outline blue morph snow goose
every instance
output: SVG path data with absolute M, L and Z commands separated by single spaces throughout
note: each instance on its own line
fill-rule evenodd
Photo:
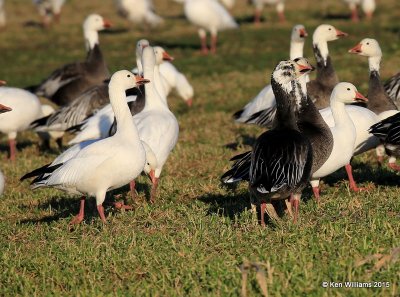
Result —
M 32 182 L 32 188 L 53 187 L 73 194 L 95 196 L 97 207 L 101 220 L 105 223 L 104 207 L 102 205 L 105 199 L 106 192 L 112 189 L 118 188 L 128 183 L 139 175 L 145 166 L 146 153 L 142 143 L 139 138 L 138 130 L 132 119 L 126 100 L 125 90 L 135 87 L 139 83 L 147 81 L 136 77 L 130 71 L 122 70 L 115 73 L 112 77 L 109 84 L 110 101 L 119 125 L 115 135 L 106 139 L 92 142 L 81 149 L 76 149 L 77 153 L 65 161 L 40 168 L 23 176 L 21 179 L 37 176 Z M 81 200 L 79 213 L 71 223 L 80 223 L 84 218 L 84 205 L 85 201 L 84 196 Z
M 44 80 L 39 86 L 35 87 L 35 93 L 40 96 L 46 97 L 58 105 L 66 105 L 76 98 L 82 93 L 91 87 L 99 84 L 109 77 L 109 73 L 99 46 L 98 32 L 106 28 L 110 27 L 110 22 L 104 19 L 100 15 L 94 14 L 90 14 L 85 20 L 83 24 L 84 35 L 87 48 L 87 57 L 85 61 L 68 64 L 52 72 L 49 77 Z
M 238 25 L 229 13 L 220 3 L 215 0 L 185 0 L 184 7 L 184 11 L 186 16 L 189 21 L 199 28 L 198 31 L 201 41 L 201 50 L 203 54 L 208 54 L 206 31 L 211 32 L 211 53 L 216 53 L 217 47 L 217 37 L 218 31 L 237 28 Z
M 300 101 L 294 100 L 291 94 L 294 90 L 295 86 L 294 80 L 298 78 L 305 71 L 309 71 L 311 68 L 301 66 L 293 61 L 281 61 L 276 67 L 272 75 L 271 84 L 277 101 L 276 124 L 273 129 L 263 133 L 257 140 L 251 152 L 234 157 L 235 163 L 232 169 L 225 173 L 221 178 L 226 182 L 234 182 L 238 179 L 248 180 L 250 192 L 255 198 L 256 203 L 261 205 L 261 224 L 264 225 L 264 214 L 266 210 L 273 213 L 273 207 L 271 202 L 278 200 L 285 200 L 290 196 L 295 212 L 294 220 L 297 221 L 299 201 L 302 191 L 310 179 L 312 166 L 312 149 L 310 141 L 300 131 L 297 122 L 297 113 Z M 250 162 L 250 167 L 246 173 L 241 172 L 241 164 Z

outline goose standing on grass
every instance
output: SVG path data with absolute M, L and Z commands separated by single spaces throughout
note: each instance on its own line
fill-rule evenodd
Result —
M 6 23 L 6 15 L 4 5 L 4 0 L 0 0 L 0 28 L 5 27 Z
M 335 86 L 330 99 L 330 108 L 334 121 L 334 126 L 330 128 L 333 136 L 333 147 L 330 155 L 326 162 L 315 172 L 312 174 L 311 183 L 315 197 L 319 202 L 319 182 L 320 178 L 324 177 L 336 171 L 342 167 L 345 167 L 350 180 L 351 186 L 349 187 L 358 188 L 354 181 L 350 179 L 352 176 L 350 162 L 354 154 L 354 150 L 357 136 L 357 132 L 355 126 L 358 123 L 352 121 L 344 105 L 357 102 L 358 100 L 367 101 L 365 97 L 357 91 L 356 87 L 350 83 L 342 82 Z
M 98 32 L 106 28 L 110 28 L 110 22 L 104 19 L 100 15 L 94 14 L 90 14 L 83 23 L 83 28 L 86 45 L 88 51 L 86 61 L 68 64 L 56 70 L 38 86 L 34 88 L 36 94 L 47 98 L 58 105 L 66 105 L 78 97 L 82 93 L 91 87 L 99 84 L 109 77 L 109 73 L 99 46 Z
M 144 76 L 151 81 L 145 85 L 145 92 L 146 96 L 144 110 L 132 117 L 139 130 L 140 139 L 148 144 L 155 156 L 157 161 L 157 168 L 147 173 L 151 176 L 152 182 L 150 201 L 154 202 L 159 182 L 160 175 L 170 153 L 177 143 L 179 131 L 179 126 L 177 120 L 171 111 L 170 111 L 166 102 L 160 95 L 158 91 L 156 81 L 158 78 L 155 53 L 153 47 L 146 47 L 143 51 L 143 56 L 142 65 L 143 63 Z
M 201 52 L 204 54 L 208 54 L 207 40 L 206 31 L 209 31 L 211 35 L 211 45 L 210 49 L 211 53 L 215 54 L 217 49 L 217 37 L 218 31 L 238 28 L 238 25 L 229 13 L 220 3 L 215 0 L 185 0 L 184 7 L 184 12 L 188 20 L 196 26 L 199 27 L 198 31 L 201 41 Z
M 28 129 L 31 122 L 43 116 L 42 115 L 41 104 L 37 96 L 25 90 L 12 87 L 0 87 L 0 103 L 12 108 L 12 112 L 4 114 L 0 118 L 0 132 L 8 135 L 10 160 L 15 161 L 16 157 L 16 141 L 17 133 Z
M 263 8 L 265 4 L 274 5 L 276 5 L 276 10 L 278 14 L 279 20 L 281 23 L 285 22 L 285 17 L 284 13 L 285 5 L 285 0 L 250 0 L 253 4 L 255 6 L 254 23 L 259 24 L 261 20 L 261 16 Z
M 139 175 L 145 166 L 145 150 L 139 138 L 138 130 L 132 119 L 129 109 L 126 103 L 126 98 L 125 91 L 144 81 L 135 77 L 130 71 L 122 70 L 115 73 L 112 77 L 109 84 L 109 90 L 110 100 L 116 117 L 119 124 L 117 133 L 112 137 L 94 142 L 80 150 L 74 157 L 63 163 L 54 164 L 50 167 L 44 166 L 41 175 L 36 169 L 36 177 L 32 183 L 32 188 L 35 189 L 41 187 L 54 187 L 70 193 L 81 195 L 95 196 L 97 207 L 101 220 L 105 223 L 106 221 L 103 204 L 105 197 L 107 191 L 118 188 L 128 183 Z M 84 208 L 85 198 L 81 199 L 79 214 L 70 222 L 74 224 L 82 222 L 84 216 Z M 35 176 L 31 174 L 27 174 L 22 179 L 29 177 Z
M 49 26 L 53 19 L 54 19 L 55 22 L 59 22 L 61 13 L 62 7 L 64 4 L 65 0 L 33 0 L 33 2 L 36 6 L 39 13 L 42 19 L 42 23 L 45 27 Z
M 262 89 L 260 93 L 249 102 L 243 109 L 236 112 L 233 116 L 236 122 L 247 123 L 255 123 L 253 120 L 249 119 L 258 112 L 265 109 L 272 111 L 267 115 L 273 118 L 275 115 L 276 110 L 276 106 L 275 97 L 271 85 L 267 85 Z M 305 39 L 308 35 L 304 26 L 300 24 L 294 26 L 291 33 L 290 52 L 290 59 L 292 60 L 296 58 L 303 57 L 303 51 Z M 263 122 L 272 122 L 272 119 L 264 119 Z
M 154 12 L 154 6 L 151 0 L 115 0 L 116 5 L 118 13 L 123 17 L 136 24 L 143 24 L 147 25 L 151 27 L 156 27 L 164 23 L 164 20 Z
M 399 72 L 388 80 L 385 84 L 384 86 L 386 92 L 396 105 L 398 109 L 399 107 L 400 109 L 400 72 Z
M 5 183 L 5 179 L 3 174 L 0 169 L 0 197 L 4 191 Z M 1 104 L 0 105 L 0 120 L 2 116 L 1 114 L 7 112 L 11 111 L 13 110 L 9 107 L 5 106 Z M 3 81 L 0 81 L 0 83 L 1 85 Z
M 348 52 L 368 57 L 370 77 L 369 78 L 369 84 L 368 97 L 369 99 L 368 108 L 378 115 L 378 119 L 382 120 L 399 112 L 397 107 L 387 93 L 380 79 L 380 64 L 382 57 L 382 52 L 378 42 L 374 39 L 369 38 L 365 38 Z M 400 168 L 396 163 L 396 159 L 393 157 L 389 159 L 388 166 L 395 170 L 400 170 Z M 382 164 L 384 150 L 383 145 L 377 148 L 378 161 Z
M 266 210 L 275 217 L 272 202 L 276 200 L 285 200 L 290 196 L 295 212 L 294 221 L 297 221 L 299 203 L 302 191 L 308 182 L 311 174 L 312 164 L 312 149 L 310 141 L 301 133 L 297 124 L 297 114 L 300 107 L 300 101 L 294 100 L 292 95 L 295 91 L 296 85 L 295 80 L 300 77 L 303 72 L 309 72 L 311 68 L 302 66 L 293 61 L 280 61 L 272 74 L 271 83 L 277 101 L 276 124 L 273 129 L 263 133 L 257 140 L 251 153 L 242 154 L 234 158 L 235 162 L 234 167 L 241 162 L 248 162 L 250 155 L 250 167 L 248 173 L 244 175 L 240 172 L 236 172 L 237 168 L 233 168 L 223 175 L 222 179 L 226 182 L 234 182 L 238 173 L 241 179 L 249 180 L 250 193 L 255 197 L 256 203 L 261 205 L 261 224 L 265 226 L 264 215 Z
M 92 139 L 104 138 L 110 136 L 110 131 L 113 131 L 113 120 L 114 116 L 109 105 L 107 105 L 98 112 L 78 125 L 76 127 L 79 132 L 69 143 L 69 145 Z M 165 60 L 171 60 L 172 58 L 161 48 L 159 47 L 154 49 L 156 60 L 154 84 L 160 96 L 165 104 L 167 104 L 167 100 L 162 77 L 159 70 L 159 65 Z M 145 88 L 139 88 L 136 98 L 128 97 L 128 99 L 133 101 L 128 103 L 132 116 L 142 111 L 145 105 L 145 100 L 146 92 Z M 143 69 L 142 62 L 139 63 L 138 72 L 143 74 Z M 141 53 L 138 54 L 141 58 Z M 147 47 L 147 45 L 141 49 Z M 142 69 L 140 72 L 139 68 Z
M 376 8 L 376 5 L 375 0 L 345 0 L 343 1 L 347 2 L 351 11 L 351 19 L 354 23 L 359 21 L 358 9 L 357 8 L 360 4 L 362 9 L 365 14 L 367 20 L 371 20 L 373 16 L 373 14 Z

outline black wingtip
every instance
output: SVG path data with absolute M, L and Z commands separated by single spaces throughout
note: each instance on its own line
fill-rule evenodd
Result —
M 236 120 L 240 118 L 242 116 L 244 109 L 242 109 L 236 112 L 232 115 L 233 119 Z
M 43 173 L 45 173 L 45 169 L 46 169 L 52 164 L 50 163 L 47 164 L 30 172 L 26 174 L 20 178 L 20 181 L 22 181 L 29 178 L 37 176 Z

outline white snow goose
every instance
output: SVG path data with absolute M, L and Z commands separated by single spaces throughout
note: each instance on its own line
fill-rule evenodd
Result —
M 262 89 L 243 109 L 236 112 L 233 116 L 236 122 L 247 123 L 256 123 L 263 126 L 270 126 L 270 125 L 275 114 L 276 104 L 274 95 L 272 89 L 271 85 L 269 84 Z M 300 24 L 294 26 L 291 33 L 290 52 L 290 59 L 292 60 L 296 58 L 303 57 L 303 51 L 305 39 L 308 35 L 304 26 Z M 272 111 L 267 113 L 263 113 L 264 117 L 262 119 L 258 118 L 257 113 L 263 110 Z
M 386 92 L 396 105 L 399 109 L 400 107 L 400 72 L 390 78 L 384 85 L 385 89 Z
M 133 119 L 138 128 L 140 139 L 149 145 L 155 156 L 157 161 L 157 168 L 148 172 L 152 180 L 152 185 L 150 201 L 154 202 L 159 181 L 163 166 L 166 162 L 169 155 L 177 143 L 179 131 L 179 126 L 177 120 L 171 111 L 170 111 L 166 102 L 159 94 L 156 85 L 157 76 L 159 72 L 157 70 L 155 53 L 153 47 L 146 47 L 143 52 L 142 62 L 144 71 L 144 76 L 151 81 L 145 85 L 145 92 L 146 96 L 144 109 L 133 117 Z
M 101 220 L 105 223 L 106 221 L 102 204 L 105 199 L 106 192 L 112 189 L 118 188 L 128 183 L 139 175 L 144 168 L 146 159 L 145 150 L 139 136 L 136 125 L 132 122 L 132 118 L 128 107 L 126 103 L 126 98 L 125 91 L 136 86 L 137 83 L 146 82 L 142 79 L 138 80 L 130 71 L 122 70 L 115 73 L 110 80 L 109 89 L 110 100 L 116 117 L 119 124 L 117 132 L 113 137 L 93 142 L 82 149 L 78 149 L 78 153 L 71 158 L 64 162 L 46 166 L 25 175 L 21 180 L 31 177 L 36 176 L 32 183 L 32 188 L 35 189 L 41 187 L 54 187 L 73 194 L 82 195 L 95 196 L 97 207 Z M 84 219 L 84 206 L 85 200 L 83 196 L 81 201 L 79 214 L 73 219 L 72 224 L 79 223 Z
M 357 123 L 353 122 L 346 109 L 344 104 L 349 104 L 357 102 L 358 100 L 367 101 L 367 98 L 358 92 L 355 86 L 349 83 L 341 82 L 335 86 L 331 96 L 330 108 L 334 121 L 334 126 L 330 128 L 333 136 L 333 147 L 331 153 L 326 161 L 317 171 L 312 174 L 311 183 L 315 197 L 319 202 L 319 179 L 328 175 L 345 166 L 348 175 L 353 188 L 357 188 L 357 187 L 352 176 L 350 161 L 354 154 L 355 145 L 357 136 L 357 132 L 355 126 Z
M 42 115 L 41 105 L 37 96 L 25 90 L 12 87 L 0 87 L 0 103 L 12 108 L 12 112 L 6 113 L 0 117 L 0 132 L 4 133 L 8 135 L 10 160 L 14 161 L 16 157 L 16 141 L 17 133 L 28 129 L 31 122 L 43 116 Z
M 229 13 L 220 3 L 215 0 L 185 0 L 184 7 L 184 11 L 187 19 L 199 28 L 198 33 L 201 40 L 201 50 L 203 54 L 208 54 L 206 31 L 211 32 L 211 53 L 215 54 L 217 49 L 217 37 L 218 31 L 229 29 L 234 29 L 238 27 L 238 25 Z
M 295 87 L 293 81 L 299 77 L 303 71 L 310 71 L 290 60 L 280 62 L 276 67 L 272 75 L 271 84 L 277 101 L 276 126 L 272 129 L 262 134 L 257 140 L 252 151 L 232 158 L 236 161 L 232 168 L 221 177 L 227 183 L 234 182 L 238 179 L 248 180 L 250 192 L 256 198 L 256 204 L 260 204 L 261 212 L 261 224 L 265 226 L 264 217 L 265 210 L 276 218 L 276 213 L 271 202 L 278 200 L 285 200 L 290 196 L 295 212 L 294 221 L 297 221 L 299 201 L 302 191 L 310 179 L 312 164 L 312 149 L 310 141 L 301 133 L 297 124 L 297 112 L 300 102 L 296 100 L 290 95 Z M 245 168 L 246 174 L 242 175 L 243 165 L 250 162 L 250 166 Z
M 3 174 L 0 169 L 0 197 L 3 194 L 5 185 L 5 179 Z M 12 108 L 5 106 L 1 104 L 0 103 L 0 119 L 2 115 L 1 114 L 7 112 L 12 111 Z
M 265 4 L 274 5 L 276 6 L 276 10 L 278 14 L 279 20 L 281 23 L 285 22 L 285 17 L 284 13 L 285 5 L 285 0 L 250 0 L 253 4 L 255 7 L 254 20 L 255 24 L 259 24 L 261 20 L 261 16 L 263 8 Z
M 162 24 L 164 20 L 154 12 L 154 6 L 151 0 L 117 0 L 115 1 L 118 13 L 123 17 L 136 24 L 143 24 L 147 25 L 151 27 L 156 27 Z
M 368 108 L 377 114 L 380 121 L 399 112 L 396 106 L 386 92 L 380 78 L 380 64 L 382 57 L 382 52 L 377 40 L 369 38 L 365 38 L 348 52 L 368 57 L 370 77 L 369 78 L 369 84 L 368 97 L 369 99 Z M 389 158 L 389 167 L 395 170 L 400 170 L 400 167 L 396 165 L 395 158 Z M 378 159 L 380 163 L 383 161 L 383 146 L 377 148 Z
M 83 30 L 88 52 L 87 57 L 85 61 L 68 64 L 56 70 L 38 86 L 34 88 L 36 94 L 47 98 L 58 105 L 67 105 L 85 91 L 91 87 L 99 84 L 109 77 L 109 73 L 99 46 L 98 32 L 106 28 L 110 27 L 110 22 L 104 19 L 100 15 L 92 14 L 87 17 L 83 24 Z
M 36 6 L 40 16 L 41 16 L 42 20 L 42 24 L 46 27 L 50 25 L 53 19 L 54 19 L 55 22 L 59 22 L 62 8 L 65 2 L 65 0 L 33 0 L 33 2 Z

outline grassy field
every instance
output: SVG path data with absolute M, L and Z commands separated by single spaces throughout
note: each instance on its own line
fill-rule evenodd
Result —
M 248 273 L 247 290 L 250 297 L 263 294 L 257 278 L 266 286 L 269 296 L 399 296 L 400 262 L 390 261 L 390 255 L 397 256 L 393 249 L 400 246 L 400 229 L 399 176 L 385 168 L 378 168 L 372 152 L 354 159 L 355 176 L 363 185 L 374 183 L 375 189 L 367 193 L 354 194 L 349 191 L 344 169 L 324 180 L 322 201 L 318 208 L 309 189 L 305 190 L 300 208 L 300 221 L 294 226 L 289 218 L 283 218 L 282 222 L 262 228 L 253 221 L 249 209 L 249 197 L 245 184 L 231 190 L 220 186 L 219 177 L 229 166 L 230 157 L 249 148 L 249 143 L 262 131 L 258 128 L 234 124 L 230 116 L 255 95 L 269 80 L 270 72 L 279 60 L 287 58 L 291 26 L 302 22 L 310 34 L 319 23 L 329 23 L 350 34 L 348 38 L 330 43 L 330 52 L 340 80 L 352 82 L 366 95 L 368 87 L 368 66 L 365 58 L 348 54 L 347 50 L 365 37 L 378 38 L 384 54 L 381 73 L 384 80 L 400 70 L 400 27 L 398 17 L 400 6 L 399 0 L 380 1 L 374 22 L 354 24 L 340 16 L 349 12 L 342 1 L 287 0 L 287 24 L 277 24 L 277 17 L 272 7 L 265 10 L 266 21 L 258 28 L 249 22 L 253 9 L 241 0 L 232 12 L 241 24 L 241 30 L 224 32 L 220 35 L 219 54 L 205 58 L 199 54 L 199 44 L 196 30 L 183 18 L 181 6 L 168 0 L 155 0 L 156 8 L 167 20 L 162 28 L 147 32 L 127 22 L 116 15 L 111 1 L 68 1 L 60 24 L 47 30 L 31 25 L 39 19 L 31 3 L 25 0 L 13 0 L 6 3 L 9 22 L 7 28 L 0 32 L 0 78 L 8 81 L 9 85 L 22 87 L 37 83 L 57 66 L 85 57 L 80 23 L 87 14 L 97 11 L 115 23 L 114 31 L 100 35 L 101 46 L 111 71 L 133 68 L 135 43 L 140 38 L 146 37 L 154 44 L 162 45 L 176 58 L 175 65 L 188 75 L 195 88 L 194 107 L 189 110 L 183 102 L 173 94 L 168 101 L 180 124 L 179 141 L 164 168 L 157 203 L 148 205 L 149 180 L 144 177 L 139 179 L 139 199 L 135 201 L 136 209 L 130 212 L 118 212 L 107 206 L 108 225 L 102 225 L 91 198 L 85 222 L 70 232 L 67 224 L 79 208 L 78 198 L 52 189 L 31 191 L 27 183 L 19 183 L 19 176 L 52 160 L 58 152 L 44 153 L 38 150 L 36 134 L 28 132 L 18 135 L 19 151 L 15 164 L 8 162 L 6 136 L 1 136 L 1 168 L 7 179 L 7 188 L 0 201 L 0 296 L 239 296 L 242 289 L 242 276 Z M 388 288 L 322 288 L 322 281 L 390 282 Z M 305 46 L 305 57 L 312 57 L 310 36 Z M 127 195 L 127 187 L 111 194 Z

